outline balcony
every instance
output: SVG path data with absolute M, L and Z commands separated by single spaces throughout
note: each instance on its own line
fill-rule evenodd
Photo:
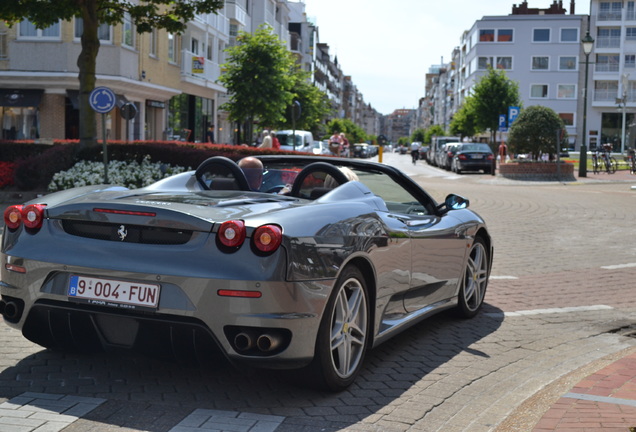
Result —
M 598 13 L 597 20 L 600 21 L 621 21 L 622 17 L 620 11 L 601 11 Z
M 612 101 L 610 102 L 615 103 L 615 101 L 618 96 L 618 89 L 594 89 L 594 101 L 603 102 Z
M 617 63 L 601 63 L 597 62 L 595 66 L 595 71 L 598 72 L 618 72 L 619 70 L 619 64 Z
M 245 26 L 247 23 L 247 14 L 246 10 L 239 5 L 235 3 L 227 1 L 225 7 L 225 13 L 226 17 L 230 20 L 236 21 L 240 26 Z
M 596 48 L 619 48 L 621 40 L 620 36 L 598 36 L 596 42 Z
M 199 79 L 201 85 L 207 85 L 207 82 L 216 83 L 221 74 L 220 65 L 208 59 L 203 56 L 197 55 L 192 52 L 187 50 L 183 50 L 182 55 L 181 76 L 194 79 L 195 80 L 189 82 L 198 83 Z

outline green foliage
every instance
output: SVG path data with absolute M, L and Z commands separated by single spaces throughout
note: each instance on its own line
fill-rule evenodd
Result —
M 424 142 L 425 138 L 425 135 L 426 131 L 421 128 L 417 128 L 419 129 L 415 129 L 411 136 L 411 141 L 414 142 Z
M 444 130 L 442 126 L 438 125 L 434 125 L 426 129 L 425 136 L 425 138 L 423 142 L 427 144 L 430 144 L 433 136 L 445 136 L 447 135 Z
M 509 106 L 521 106 L 518 87 L 518 83 L 508 79 L 504 70 L 497 70 L 489 67 L 487 74 L 481 77 L 473 89 L 472 100 L 471 105 L 473 105 L 471 111 L 475 116 L 475 125 L 477 130 L 483 131 L 490 128 L 492 140 L 494 143 L 494 135 L 498 129 L 499 125 L 499 115 L 508 113 Z
M 101 23 L 117 24 L 122 22 L 125 15 L 129 14 L 137 32 L 149 32 L 155 29 L 164 29 L 172 33 L 181 33 L 187 28 L 187 22 L 192 20 L 197 14 L 212 13 L 224 7 L 223 0 L 145 0 L 140 2 L 128 0 L 0 0 L 0 18 L 11 25 L 27 19 L 40 29 L 46 28 L 60 20 L 69 20 L 75 17 L 83 18 L 83 33 L 81 39 L 81 50 L 77 63 L 79 70 L 79 82 L 80 140 L 81 146 L 97 145 L 96 134 L 96 114 L 90 107 L 88 100 L 90 92 L 95 88 L 96 78 L 96 59 L 99 51 L 100 43 L 98 36 L 98 29 Z
M 510 128 L 508 139 L 508 143 L 510 150 L 514 153 L 530 153 L 536 157 L 541 153 L 555 154 L 557 147 L 556 143 L 557 139 L 557 130 L 564 130 L 564 124 L 561 118 L 550 108 L 543 106 L 531 106 L 522 110 Z
M 292 88 L 293 96 L 293 100 L 300 102 L 300 116 L 295 123 L 296 130 L 309 130 L 316 133 L 315 136 L 318 136 L 318 128 L 321 123 L 332 111 L 331 104 L 327 95 L 310 82 L 310 73 L 302 70 L 296 67 L 294 73 L 294 83 Z M 285 122 L 279 126 L 283 128 L 291 129 L 294 125 L 292 121 L 292 105 L 288 105 L 285 111 Z
M 470 96 L 465 99 L 463 104 L 453 117 L 450 126 L 450 132 L 453 136 L 468 137 L 472 137 L 478 133 L 479 129 L 477 126 L 477 118 L 474 99 Z
M 327 124 L 328 138 L 334 133 L 344 132 L 347 138 L 350 143 L 357 143 L 366 142 L 368 138 L 364 130 L 348 119 L 333 119 Z
M 231 120 L 241 123 L 246 122 L 251 126 L 256 119 L 266 128 L 276 127 L 285 123 L 285 111 L 292 103 L 294 95 L 293 90 L 297 80 L 295 72 L 296 66 L 292 55 L 278 38 L 269 25 L 263 25 L 253 34 L 241 31 L 237 39 L 237 45 L 227 50 L 228 62 L 223 65 L 225 72 L 218 80 L 227 88 L 230 100 L 221 108 L 228 111 Z
M 407 137 L 399 137 L 397 142 L 398 146 L 408 146 L 409 144 L 409 138 Z

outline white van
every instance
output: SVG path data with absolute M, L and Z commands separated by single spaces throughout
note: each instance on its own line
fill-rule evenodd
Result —
M 276 136 L 281 145 L 281 150 L 292 150 L 304 152 L 313 152 L 313 143 L 314 141 L 312 133 L 308 131 L 298 130 L 282 130 L 276 132 Z M 295 136 L 295 149 L 294 146 L 294 134 Z

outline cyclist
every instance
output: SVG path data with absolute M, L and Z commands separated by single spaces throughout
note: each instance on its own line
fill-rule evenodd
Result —
M 419 155 L 420 143 L 418 142 L 413 142 L 411 145 L 411 151 L 412 161 L 415 166 L 417 159 L 418 161 Z

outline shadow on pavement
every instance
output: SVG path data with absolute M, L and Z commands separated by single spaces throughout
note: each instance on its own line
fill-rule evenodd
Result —
M 368 353 L 364 368 L 356 381 L 347 391 L 339 393 L 318 392 L 286 379 L 284 374 L 273 371 L 234 368 L 224 361 L 195 368 L 185 368 L 171 362 L 130 354 L 110 353 L 88 356 L 43 350 L 27 356 L 0 373 L 0 398 L 11 398 L 26 391 L 103 398 L 108 401 L 81 419 L 107 425 L 158 432 L 167 431 L 195 409 L 212 409 L 284 416 L 286 421 L 276 430 L 333 431 L 345 428 L 380 411 L 416 385 L 423 388 L 452 373 L 444 365 L 458 355 L 489 357 L 486 353 L 473 349 L 472 345 L 496 331 L 503 322 L 503 311 L 485 303 L 481 313 L 471 320 L 458 319 L 449 311 L 430 318 L 407 330 Z

